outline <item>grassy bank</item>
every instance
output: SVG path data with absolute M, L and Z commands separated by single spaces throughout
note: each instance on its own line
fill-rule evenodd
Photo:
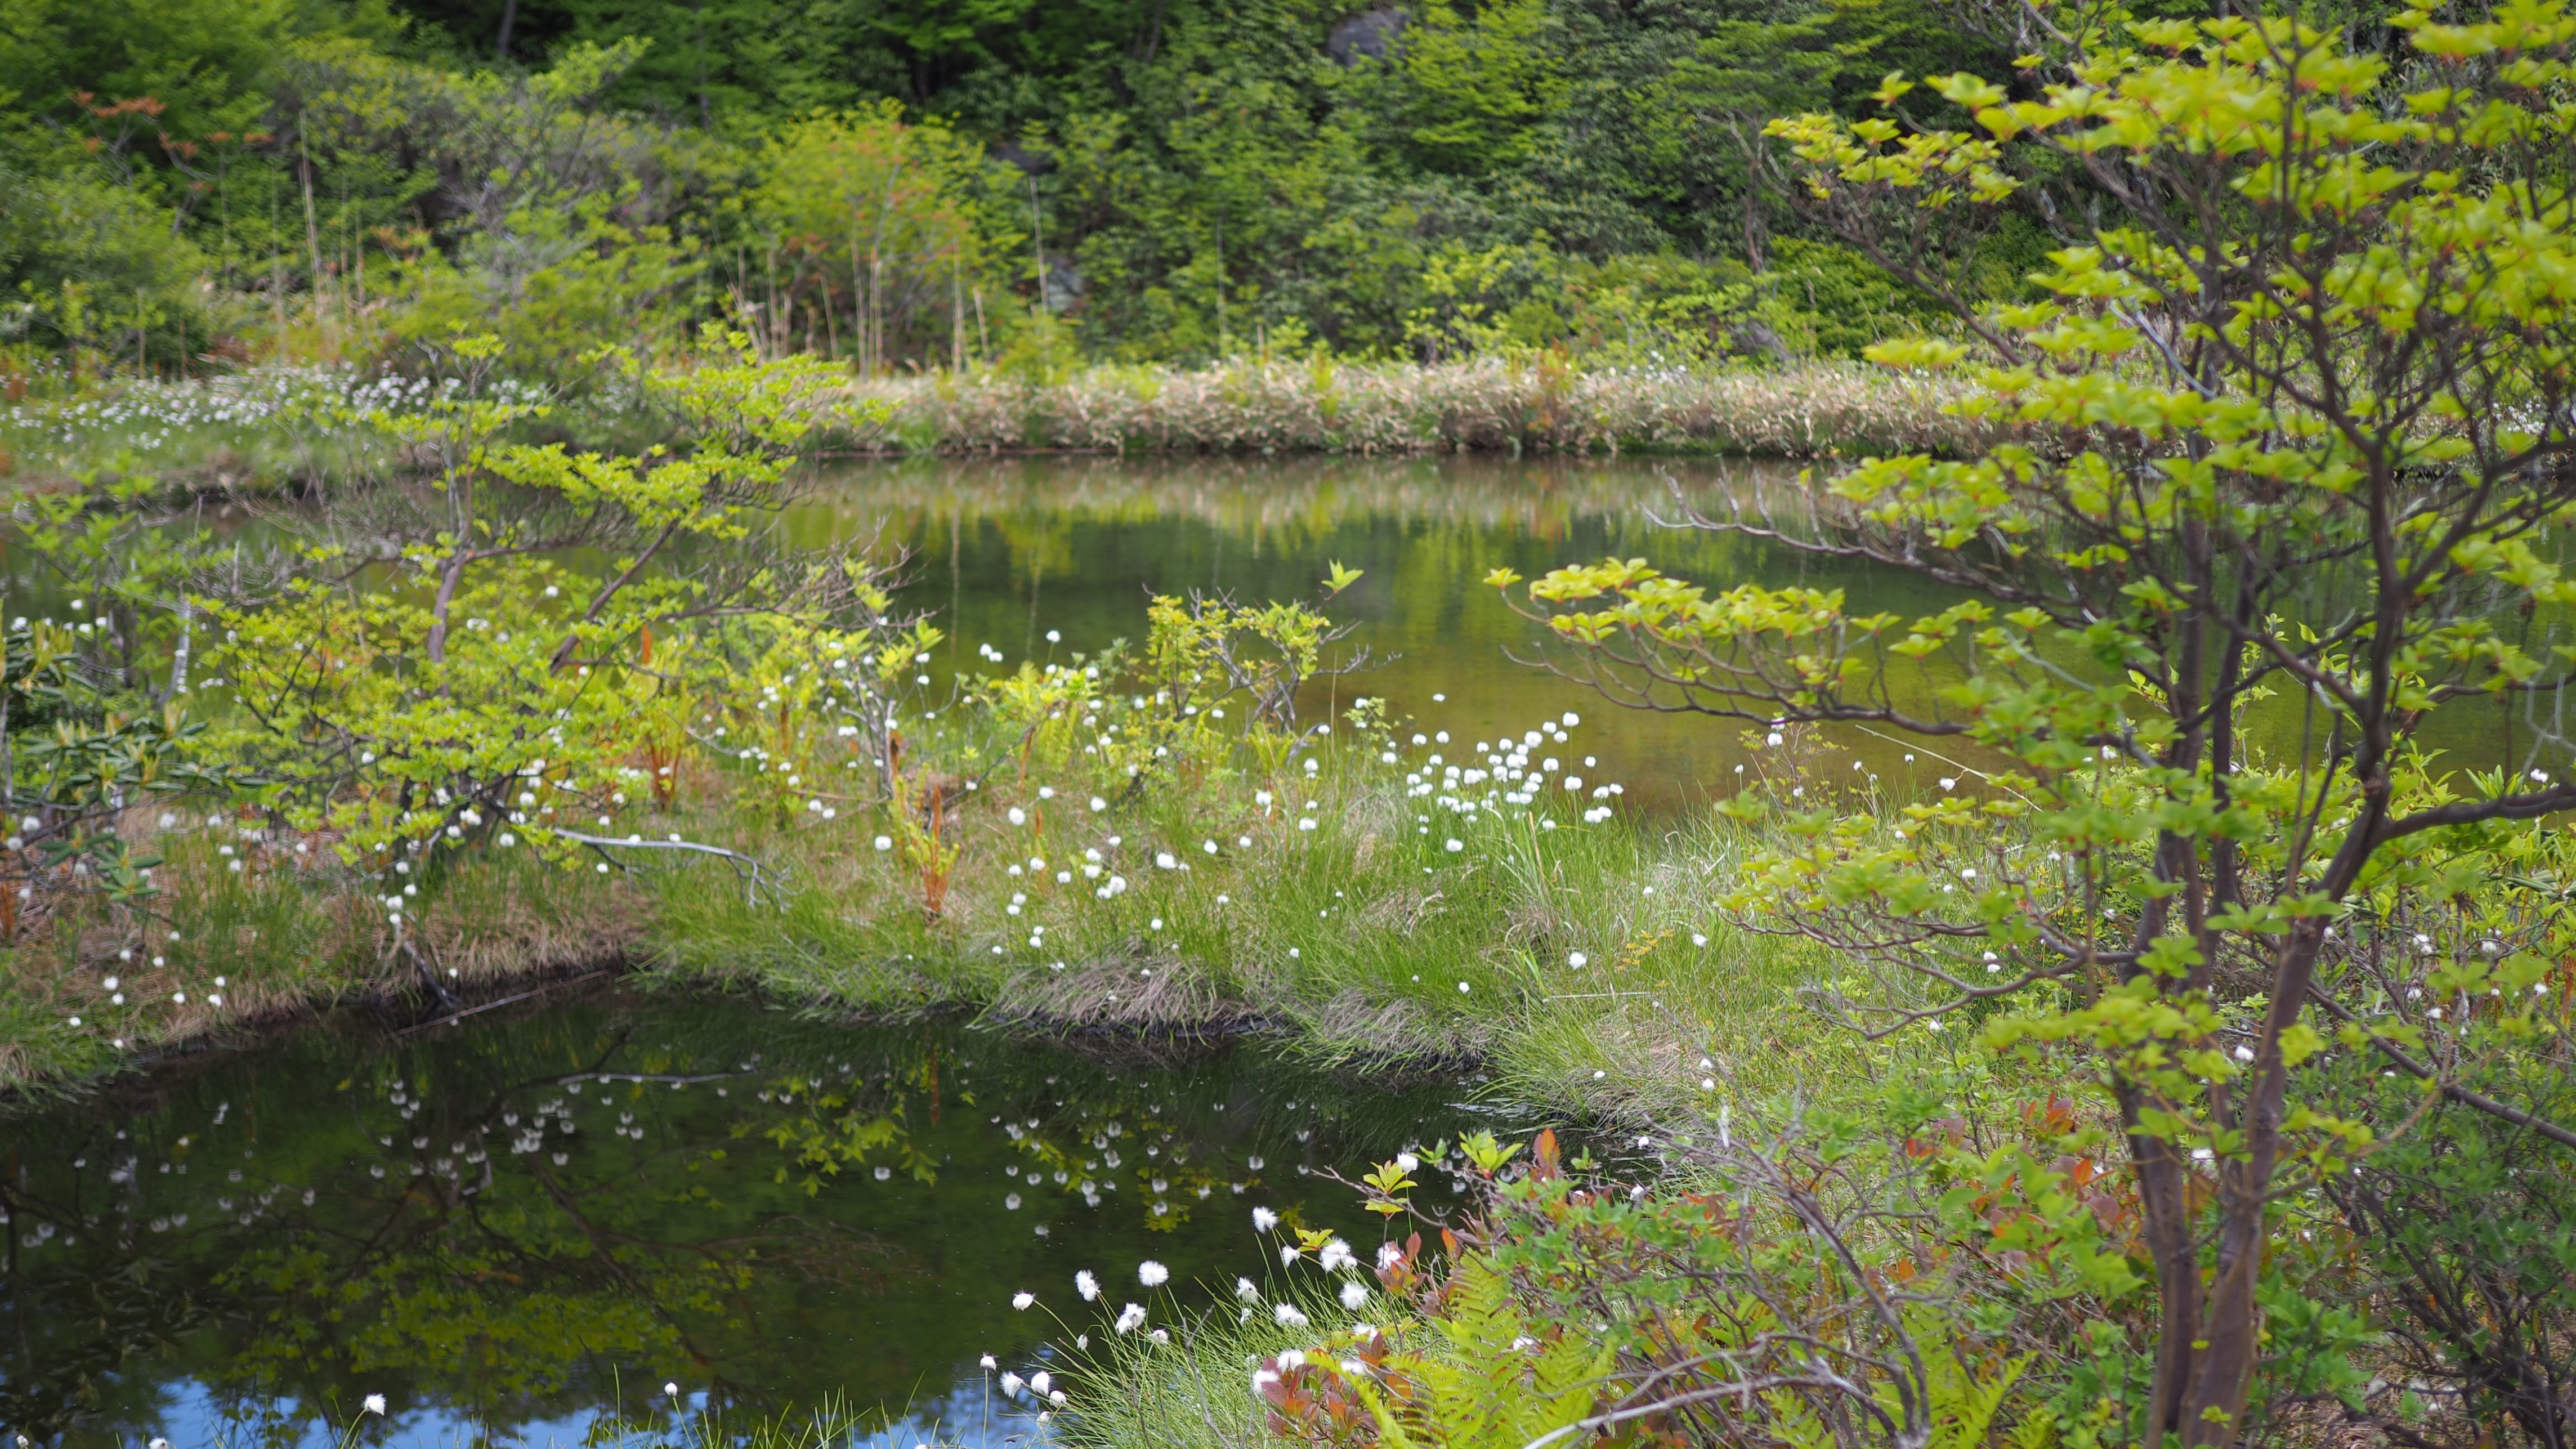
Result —
M 1959 451 L 1975 442 L 1975 429 L 1941 411 L 1957 394 L 1951 383 L 1849 364 L 1811 364 L 1781 370 L 1583 370 L 1555 363 L 1485 360 L 1438 365 L 1244 361 L 1209 369 L 1101 366 L 1043 381 L 996 371 L 917 375 L 853 384 L 847 393 L 891 405 L 891 420 L 867 442 L 877 452 L 965 454 L 1023 452 L 1400 455 L 1447 452 L 1673 452 L 1809 458 L 1871 449 Z M 32 399 L 0 408 L 0 475 L 37 485 L 143 476 L 177 492 L 258 492 L 362 480 L 397 466 L 403 454 L 365 414 L 412 415 L 455 382 L 341 368 L 269 369 L 190 383 L 111 381 L 76 399 Z M 587 440 L 639 427 L 615 398 L 566 399 L 538 431 Z
M 907 451 L 969 452 L 1059 448 L 1125 453 L 1153 452 L 1397 454 L 1452 451 L 1561 452 L 1668 451 L 1809 458 L 1851 451 L 1956 451 L 1975 442 L 1974 430 L 1941 410 L 1959 394 L 1951 383 L 1850 364 L 1812 363 L 1777 370 L 1680 368 L 1586 370 L 1558 362 L 1486 359 L 1436 365 L 1245 361 L 1210 369 L 1102 366 L 1044 383 L 997 373 L 908 377 L 863 385 L 856 392 L 894 405 L 893 439 Z
M 1447 809 L 1420 781 L 1468 755 L 1456 743 L 1373 751 L 1355 739 L 1320 752 L 1324 764 L 1111 803 L 998 781 L 971 793 L 943 828 L 957 855 L 930 914 L 922 866 L 890 842 L 883 807 L 828 819 L 780 813 L 718 788 L 622 819 L 620 833 L 714 844 L 759 862 L 759 878 L 704 854 L 615 847 L 571 871 L 503 851 L 460 860 L 406 927 L 460 1000 L 488 1000 L 531 978 L 611 965 L 659 985 L 750 990 L 827 1010 L 873 1013 L 965 1009 L 1020 1031 L 1204 1035 L 1275 1030 L 1316 1055 L 1356 1064 L 1483 1063 L 1529 1097 L 1654 1111 L 1687 1097 L 1712 1053 L 1758 1077 L 1819 1068 L 1793 991 L 1819 968 L 1798 949 L 1719 926 L 1709 902 L 1741 840 L 1718 823 L 1633 824 L 1585 791 L 1533 791 L 1533 803 Z M 397 947 L 393 926 L 326 852 L 230 815 L 163 814 L 134 833 L 162 858 L 156 931 L 147 951 L 73 919 L 21 922 L 0 995 L 0 1082 L 16 1089 L 72 1079 L 260 1021 L 354 999 L 390 998 L 426 1018 L 439 1009 Z

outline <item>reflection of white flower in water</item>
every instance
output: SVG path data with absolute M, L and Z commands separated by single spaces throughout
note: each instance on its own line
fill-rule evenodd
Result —
M 1145 1286 L 1149 1287 L 1159 1286 L 1167 1281 L 1169 1276 L 1168 1269 L 1158 1261 L 1148 1259 L 1142 1262 L 1138 1270 L 1139 1281 Z
M 1345 1283 L 1340 1292 L 1340 1301 L 1346 1310 L 1356 1311 L 1364 1305 L 1368 1297 L 1368 1288 L 1362 1283 L 1355 1280 Z
M 1279 1325 L 1302 1328 L 1308 1326 L 1309 1321 L 1306 1315 L 1292 1304 L 1281 1303 L 1274 1306 L 1274 1317 Z
M 1014 1295 L 1011 1301 L 1012 1307 L 1016 1310 L 1025 1311 L 1036 1302 L 1034 1293 L 1023 1291 Z
M 1260 1297 L 1258 1288 L 1247 1278 L 1239 1277 L 1235 1289 L 1236 1296 L 1247 1302 L 1258 1302 Z
M 1252 1213 L 1252 1219 L 1256 1232 L 1267 1233 L 1275 1229 L 1279 1222 L 1279 1214 L 1267 1207 L 1255 1207 Z
M 1339 1239 L 1333 1239 L 1326 1244 L 1319 1257 L 1321 1267 L 1328 1272 L 1356 1268 L 1358 1261 L 1347 1243 Z
M 1101 1298 L 1101 1290 L 1095 1277 L 1089 1270 L 1077 1271 L 1075 1282 L 1079 1296 L 1085 1301 L 1093 1301 Z
M 1113 1325 L 1114 1331 L 1122 1335 L 1132 1332 L 1146 1321 L 1146 1310 L 1140 1305 L 1132 1303 L 1126 1305 Z
M 387 1414 L 387 1401 L 385 1396 L 379 1393 L 366 1395 L 362 1402 L 363 1411 L 381 1416 Z

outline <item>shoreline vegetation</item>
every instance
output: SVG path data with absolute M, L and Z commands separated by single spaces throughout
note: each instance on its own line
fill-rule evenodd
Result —
M 1053 453 L 1385 457 L 1451 454 L 1601 456 L 1625 453 L 1812 459 L 1891 451 L 1972 453 L 1990 430 L 1947 410 L 1967 392 L 1951 378 L 1829 361 L 1782 369 L 1602 369 L 1493 358 L 1443 365 L 1244 360 L 1205 369 L 1102 365 L 1040 379 L 991 370 L 851 382 L 833 390 L 833 400 L 883 419 L 842 442 L 841 455 L 865 458 Z M 193 382 L 126 380 L 59 400 L 31 398 L 0 410 L 0 478 L 30 489 L 149 476 L 166 492 L 203 494 L 301 491 L 394 469 L 404 462 L 394 444 L 358 423 L 367 409 L 418 409 L 426 401 L 415 378 L 351 368 L 268 368 Z M 593 395 L 559 399 L 524 389 L 526 402 L 551 401 L 537 435 L 589 441 L 626 430 L 625 398 Z
M 598 853 L 607 873 L 495 852 L 456 865 L 434 898 L 403 925 L 455 999 L 431 1000 L 386 918 L 354 897 L 334 863 L 232 813 L 136 821 L 125 838 L 160 857 L 161 918 L 185 927 L 145 962 L 116 955 L 96 932 L 19 933 L 0 1019 L 0 1108 L 37 1104 L 90 1080 L 346 1005 L 387 1006 L 420 1028 L 601 971 L 646 989 L 751 991 L 789 1009 L 874 1016 L 964 1012 L 1008 1033 L 1190 1042 L 1261 1033 L 1300 1055 L 1358 1070 L 1493 1072 L 1501 1090 L 1580 1112 L 1639 1122 L 1684 1106 L 1712 1050 L 1757 1069 L 1810 1011 L 1793 1000 L 1813 953 L 1715 925 L 1709 861 L 1741 847 L 1723 822 L 1658 821 L 1652 830 L 1535 805 L 1515 820 L 1430 811 L 1414 793 L 1432 747 L 1399 766 L 1326 747 L 1332 769 L 1236 784 L 1237 800 L 1174 811 L 1076 804 L 1050 824 L 1014 824 L 1043 808 L 1034 791 L 977 790 L 950 820 L 956 857 L 935 919 L 924 913 L 918 864 L 880 847 L 869 818 L 750 829 L 719 794 L 632 821 L 639 841 L 677 834 L 762 862 L 757 886 L 723 861 L 612 846 Z M 1073 865 L 1062 882 L 1029 859 Z
M 1812 458 L 1870 451 L 1964 453 L 1978 446 L 1981 430 L 1945 410 L 1968 393 L 1953 380 L 1859 364 L 1815 362 L 1789 368 L 1584 368 L 1555 358 L 1487 358 L 1443 364 L 1244 360 L 1218 367 L 1096 366 L 1055 379 L 1032 380 L 992 371 L 882 379 L 854 386 L 850 395 L 890 405 L 892 452 L 1004 452 L 1046 448 L 1099 452 L 1315 453 L 1385 455 L 1443 452 L 1706 453 L 1759 457 Z

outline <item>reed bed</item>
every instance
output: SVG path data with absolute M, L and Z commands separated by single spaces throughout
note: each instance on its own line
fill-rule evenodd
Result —
M 1891 451 L 1972 452 L 1984 439 L 1981 427 L 1946 410 L 1962 393 L 1957 380 L 1827 362 L 1781 371 L 1584 370 L 1568 364 L 1489 359 L 1447 364 L 1240 361 L 1202 370 L 1106 364 L 1043 382 L 992 369 L 853 382 L 847 395 L 891 403 L 893 415 L 866 451 L 960 456 L 1059 451 L 1118 454 L 1417 456 L 1468 453 L 1599 455 L 1634 451 L 1806 459 Z M 416 411 L 459 387 L 456 379 L 411 378 L 379 370 L 277 368 L 190 382 L 112 382 L 78 398 L 0 405 L 0 478 L 30 488 L 76 479 L 150 477 L 173 493 L 264 493 L 386 474 L 405 467 L 404 453 L 371 418 Z M 637 426 L 612 392 L 561 401 L 544 435 L 575 437 Z M 515 396 L 542 394 L 502 383 Z
M 1413 454 L 1474 451 L 1590 453 L 1647 450 L 1806 458 L 1869 451 L 1969 452 L 1983 440 L 1978 426 L 1946 410 L 1962 393 L 1957 380 L 1825 362 L 1781 371 L 1585 370 L 1565 364 L 1487 359 L 1436 365 L 1244 360 L 1203 370 L 1103 365 L 1048 383 L 991 372 L 888 379 L 855 385 L 851 394 L 892 403 L 891 442 L 906 451 L 965 453 L 1059 449 L 1113 452 Z

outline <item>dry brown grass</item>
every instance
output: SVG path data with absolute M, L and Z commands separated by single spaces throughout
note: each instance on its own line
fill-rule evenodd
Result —
M 995 1023 L 1031 1030 L 1108 1030 L 1188 1036 L 1218 1034 L 1245 1021 L 1247 1007 L 1205 971 L 1172 955 L 1141 953 L 1131 958 L 1100 960 L 1060 970 L 1034 969 L 1005 980 L 984 1016 Z
M 899 378 L 857 386 L 851 392 L 895 405 L 894 438 L 914 451 L 1001 452 L 1054 448 L 1105 451 L 1416 453 L 1466 450 L 1596 452 L 1636 449 L 1808 457 L 1860 450 L 1961 451 L 1975 446 L 1980 432 L 1942 409 L 1963 393 L 1958 382 L 1859 365 L 1819 363 L 1782 371 L 1583 371 L 1561 364 L 1487 359 L 1450 365 L 1241 362 L 1191 372 L 1156 366 L 1100 366 L 1055 383 L 1034 383 L 994 373 Z

